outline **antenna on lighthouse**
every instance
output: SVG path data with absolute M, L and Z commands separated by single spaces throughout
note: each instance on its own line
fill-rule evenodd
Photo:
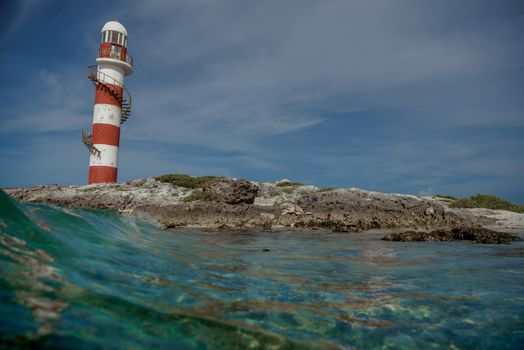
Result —
M 82 140 L 90 152 L 89 173 L 89 183 L 117 182 L 117 168 L 121 125 L 129 118 L 131 111 L 131 96 L 124 86 L 124 77 L 133 73 L 133 59 L 128 53 L 127 48 L 128 32 L 122 24 L 115 20 L 105 23 L 101 31 L 101 42 L 98 52 L 97 65 L 88 67 L 88 77 L 95 87 L 95 101 L 92 128 L 92 133 L 82 130 Z

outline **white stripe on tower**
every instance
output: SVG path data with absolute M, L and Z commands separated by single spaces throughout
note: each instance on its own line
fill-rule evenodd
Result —
M 89 166 L 99 166 L 112 167 L 117 168 L 118 158 L 118 147 L 116 146 L 101 144 L 94 145 L 101 153 L 100 157 L 95 156 L 91 156 Z
M 100 124 L 108 124 L 120 127 L 121 121 L 121 109 L 117 106 L 109 104 L 95 104 L 94 107 L 93 124 L 99 123 Z

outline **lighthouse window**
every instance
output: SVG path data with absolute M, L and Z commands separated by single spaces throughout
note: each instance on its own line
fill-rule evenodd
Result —
M 109 33 L 110 35 L 109 31 L 106 31 L 102 32 L 102 42 L 108 42 L 109 40 Z
M 102 42 L 111 42 L 126 46 L 127 44 L 127 37 L 125 34 L 115 31 L 110 30 L 102 32 L 101 39 Z
M 119 33 L 115 31 L 110 31 L 111 35 L 110 40 L 110 42 L 118 43 L 118 35 Z
M 112 49 L 114 48 L 114 55 L 110 56 L 117 59 L 120 59 L 121 51 L 121 47 L 119 46 L 114 45 L 113 44 Z

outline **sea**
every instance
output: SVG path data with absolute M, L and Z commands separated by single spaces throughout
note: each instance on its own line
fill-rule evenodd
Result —
M 0 190 L 0 348 L 5 349 L 296 349 L 524 349 L 524 241 L 506 245 L 486 245 L 467 242 L 432 242 L 406 243 L 380 241 L 381 232 L 335 233 L 320 231 L 292 231 L 264 232 L 251 230 L 215 231 L 182 229 L 164 230 L 150 222 L 141 221 L 110 211 L 62 208 L 57 206 L 17 202 Z

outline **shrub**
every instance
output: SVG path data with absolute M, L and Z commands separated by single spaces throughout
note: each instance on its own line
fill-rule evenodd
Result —
M 295 191 L 294 190 L 293 188 L 284 188 L 286 189 L 282 189 L 282 192 L 289 194 L 291 194 Z
M 204 194 L 202 190 L 201 189 L 197 189 L 193 191 L 192 192 L 189 196 L 188 196 L 183 199 L 184 202 L 191 202 L 204 199 Z
M 317 191 L 320 192 L 326 192 L 331 191 L 336 189 L 332 187 L 324 187 L 322 188 L 321 188 Z
M 453 200 L 453 201 L 458 199 L 457 198 L 453 196 L 449 195 L 442 195 L 438 194 L 434 196 L 434 197 L 442 199 Z
M 505 210 L 523 213 L 524 211 L 524 206 L 517 205 L 512 203 L 511 202 L 492 195 L 486 194 L 478 194 L 468 198 L 460 199 L 454 202 L 449 206 L 456 208 L 481 208 Z
M 208 176 L 194 177 L 189 175 L 183 174 L 166 174 L 159 176 L 155 177 L 155 180 L 166 183 L 169 183 L 176 186 L 193 189 L 200 188 L 206 183 L 222 178 L 217 176 Z
M 278 183 L 275 185 L 279 187 L 294 186 L 302 186 L 303 184 L 303 183 L 291 181 L 283 181 Z

